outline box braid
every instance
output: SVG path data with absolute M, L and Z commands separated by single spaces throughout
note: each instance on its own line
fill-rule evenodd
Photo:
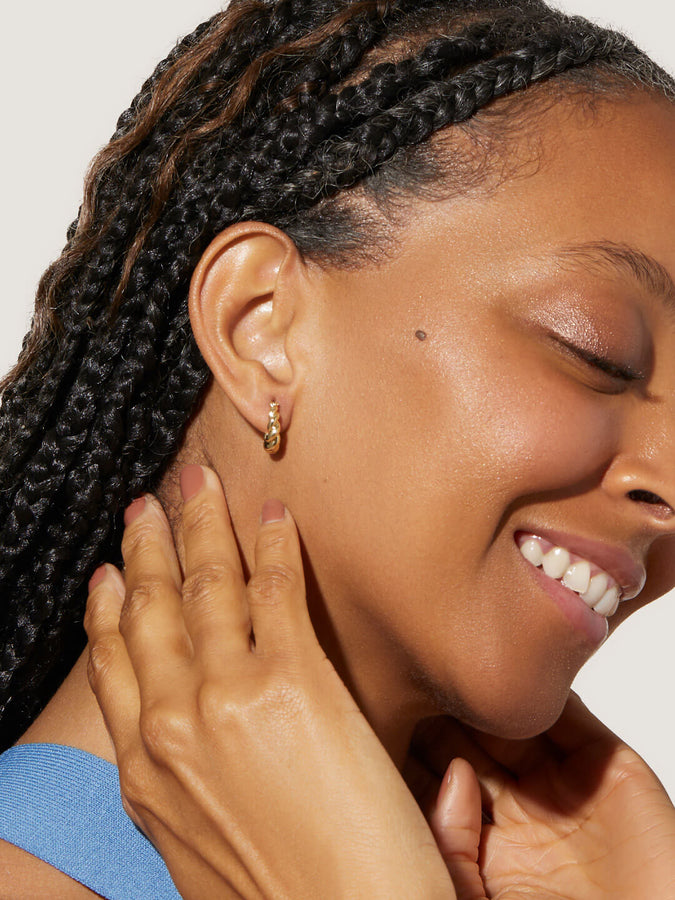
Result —
M 78 218 L 69 229 L 66 248 L 40 282 L 33 324 L 16 367 L 5 379 L 0 414 L 0 586 L 0 703 L 3 746 L 12 742 L 44 705 L 83 647 L 82 615 L 87 579 L 103 558 L 118 560 L 122 510 L 135 495 L 156 488 L 176 452 L 210 376 L 188 326 L 187 295 L 191 273 L 207 245 L 219 231 L 236 221 L 259 218 L 286 230 L 304 254 L 333 264 L 350 264 L 376 240 L 367 216 L 350 202 L 355 187 L 382 209 L 391 190 L 411 194 L 438 179 L 428 140 L 447 125 L 466 122 L 494 101 L 538 82 L 574 86 L 588 92 L 651 90 L 674 99 L 674 82 L 623 36 L 554 11 L 536 0 L 234 0 L 228 9 L 196 28 L 159 66 L 119 121 L 115 135 L 92 164 Z

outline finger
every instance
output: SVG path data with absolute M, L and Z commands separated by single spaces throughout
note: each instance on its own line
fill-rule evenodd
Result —
M 316 641 L 307 608 L 302 558 L 298 535 L 292 516 L 279 500 L 267 500 L 263 507 L 260 526 L 255 547 L 255 569 L 249 582 L 247 593 L 250 613 L 257 650 L 264 652 L 286 650 L 297 647 L 298 640 Z
M 96 571 L 90 582 L 84 625 L 89 641 L 88 677 L 113 743 L 117 759 L 124 751 L 128 741 L 137 729 L 140 712 L 140 698 L 137 680 L 123 639 L 117 627 L 125 597 L 125 587 L 123 578 L 114 566 L 104 565 Z
M 122 553 L 125 565 L 124 576 L 127 587 L 133 590 L 138 582 L 145 576 L 161 576 L 168 579 L 179 592 L 182 584 L 182 576 L 169 523 L 160 503 L 151 494 L 145 494 L 134 501 L 125 512 L 125 530 L 122 542 Z
M 119 629 L 125 641 L 128 654 L 135 671 L 143 702 L 155 700 L 158 689 L 162 690 L 186 669 L 192 657 L 192 648 L 183 618 L 180 588 L 180 572 L 169 525 L 160 504 L 151 495 L 145 495 L 130 506 L 125 515 L 126 526 L 122 543 L 122 551 L 125 563 L 126 598 L 120 616 Z
M 186 467 L 181 474 L 181 489 L 184 499 L 182 529 L 185 558 L 185 579 L 183 585 L 183 615 L 196 653 L 205 664 L 221 667 L 232 652 L 250 651 L 250 622 L 240 558 L 220 480 L 210 469 L 195 465 Z
M 459 756 L 469 761 L 479 778 L 483 805 L 489 812 L 496 800 L 504 789 L 513 785 L 513 774 L 486 752 L 476 740 L 470 729 L 448 715 L 427 720 L 420 724 L 415 732 L 411 746 L 411 752 L 439 778 L 443 777 L 451 760 Z
M 445 776 L 439 795 L 437 805 L 430 818 L 430 825 L 440 851 L 447 865 L 458 900 L 485 900 L 486 895 L 478 865 L 478 858 L 482 824 L 480 786 L 474 771 L 468 762 L 457 757 L 451 763 Z

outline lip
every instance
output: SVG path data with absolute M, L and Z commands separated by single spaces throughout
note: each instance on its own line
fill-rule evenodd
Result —
M 538 585 L 551 599 L 562 613 L 577 634 L 582 635 L 587 643 L 595 650 L 606 639 L 608 632 L 608 620 L 586 605 L 577 593 L 566 587 L 562 583 L 547 576 L 541 569 L 534 566 L 530 563 L 518 552 L 518 556 L 522 563 L 528 570 L 531 576 Z
M 622 601 L 632 599 L 638 595 L 644 586 L 646 579 L 646 568 L 639 563 L 624 549 L 581 536 L 562 532 L 551 529 L 525 525 L 513 535 L 516 542 L 519 534 L 533 534 L 541 537 L 557 546 L 563 547 L 572 553 L 593 563 L 612 577 L 620 588 Z

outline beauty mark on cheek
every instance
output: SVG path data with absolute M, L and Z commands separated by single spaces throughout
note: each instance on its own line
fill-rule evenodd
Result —
M 418 330 L 415 332 L 415 336 L 418 340 L 423 341 L 426 339 L 427 335 L 423 330 Z

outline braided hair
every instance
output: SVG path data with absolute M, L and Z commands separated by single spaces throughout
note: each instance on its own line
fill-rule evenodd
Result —
M 541 0 L 232 0 L 229 6 L 182 40 L 143 86 L 91 168 L 78 218 L 68 230 L 66 249 L 40 280 L 33 322 L 17 364 L 3 382 L 0 415 L 0 703 L 2 745 L 10 744 L 38 713 L 72 665 L 85 640 L 81 624 L 88 577 L 103 559 L 119 560 L 122 510 L 138 493 L 155 489 L 174 458 L 210 377 L 190 330 L 186 296 L 192 271 L 214 235 L 237 220 L 260 219 L 286 230 L 303 255 L 332 265 L 355 265 L 376 255 L 387 235 L 382 213 L 407 196 L 465 190 L 481 176 L 481 167 L 436 145 L 445 126 L 458 123 L 464 136 L 479 126 L 502 139 L 509 126 L 494 100 L 528 89 L 528 99 L 573 90 L 586 96 L 640 90 L 675 98 L 674 81 L 622 35 L 549 9 Z

